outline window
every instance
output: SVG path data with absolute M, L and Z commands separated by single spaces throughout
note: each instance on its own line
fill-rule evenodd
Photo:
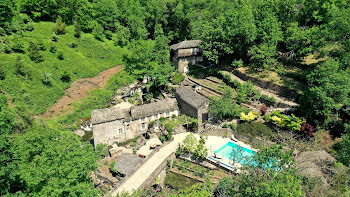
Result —
M 120 128 L 118 131 L 119 134 L 122 134 L 123 132 L 123 128 Z
M 145 122 L 146 120 L 146 118 L 142 118 L 141 117 L 140 122 Z
M 170 116 L 170 112 L 166 112 L 166 115 L 167 117 Z
M 146 125 L 144 124 L 141 125 L 141 130 L 145 130 L 146 129 Z
M 131 123 L 131 120 L 126 120 L 125 123 L 127 124 Z
M 159 115 L 160 114 L 155 114 L 157 115 L 153 115 L 153 117 L 154 119 L 158 119 Z

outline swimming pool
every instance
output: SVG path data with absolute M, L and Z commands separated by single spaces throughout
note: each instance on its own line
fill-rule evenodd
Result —
M 222 156 L 239 163 L 242 165 L 255 165 L 256 163 L 253 159 L 253 157 L 256 153 L 254 151 L 247 148 L 243 147 L 231 142 L 229 142 L 223 146 L 215 151 L 215 154 Z

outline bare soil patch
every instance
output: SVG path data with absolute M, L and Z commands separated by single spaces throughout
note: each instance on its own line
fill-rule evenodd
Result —
M 122 70 L 122 65 L 118 65 L 120 66 L 113 67 L 104 71 L 100 72 L 97 76 L 90 78 L 86 78 L 80 79 L 72 83 L 70 87 L 66 91 L 65 95 L 62 97 L 52 106 L 44 113 L 41 116 L 44 118 L 50 118 L 63 115 L 69 112 L 73 109 L 73 103 L 78 100 L 82 98 L 86 97 L 88 92 L 95 89 L 102 88 L 107 84 L 108 79 Z

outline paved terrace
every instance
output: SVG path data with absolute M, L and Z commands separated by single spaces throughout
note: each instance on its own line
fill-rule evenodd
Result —
M 131 176 L 121 185 L 116 190 L 111 193 L 113 197 L 114 196 L 122 192 L 127 192 L 132 193 L 138 189 L 148 178 L 162 163 L 168 156 L 175 152 L 178 146 L 178 144 L 182 142 L 189 133 L 187 132 L 188 133 L 183 133 L 175 135 L 174 136 L 174 140 L 170 143 L 164 147 L 163 147 L 157 152 L 145 163 Z

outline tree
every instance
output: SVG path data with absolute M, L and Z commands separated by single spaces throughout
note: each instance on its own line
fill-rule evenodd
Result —
M 9 28 L 13 17 L 14 17 L 15 13 L 14 12 L 13 2 L 12 4 L 11 0 L 2 0 L 0 3 L 0 28 L 2 28 L 6 30 Z M 1 36 L 1 31 L 0 34 Z
M 96 22 L 93 27 L 92 33 L 97 40 L 103 41 L 104 39 L 104 30 L 102 26 Z
M 246 168 L 247 173 L 241 173 L 233 178 L 223 178 L 213 192 L 215 196 L 242 196 L 256 197 L 265 196 L 288 197 L 305 196 L 301 186 L 302 180 L 300 176 L 296 174 L 296 170 L 291 165 L 293 161 L 291 156 L 291 152 L 285 152 L 281 146 L 274 145 L 274 146 L 260 150 L 254 157 L 254 159 L 257 163 Z
M 321 126 L 325 126 L 333 120 L 331 119 L 335 120 L 337 114 L 342 104 L 349 102 L 350 84 L 350 76 L 348 72 L 344 71 L 339 68 L 339 63 L 334 60 L 329 58 L 324 62 L 319 64 L 307 77 L 309 88 L 303 93 L 300 104 L 301 109 L 306 117 Z
M 39 50 L 39 48 L 38 44 L 35 44 L 37 43 L 31 41 L 29 44 L 28 51 L 29 54 L 28 54 L 31 60 L 37 63 L 41 62 L 42 60 L 43 62 L 43 58 Z
M 16 138 L 13 143 L 13 158 L 17 159 L 16 163 L 17 167 L 15 174 L 23 184 L 23 188 L 22 192 L 36 196 L 48 196 L 52 195 L 59 196 L 96 196 L 98 192 L 94 189 L 89 176 L 91 171 L 95 170 L 97 166 L 96 161 L 97 157 L 94 152 L 93 148 L 90 144 L 83 142 L 75 135 L 68 131 L 60 131 L 38 127 L 31 129 L 24 134 Z
M 240 113 L 239 107 L 233 100 L 233 96 L 232 89 L 228 88 L 226 88 L 224 93 L 219 99 L 215 99 L 215 98 L 211 101 L 209 109 L 213 116 L 218 119 L 227 119 L 237 117 L 239 117 Z
M 350 134 L 344 134 L 342 137 L 342 141 L 337 143 L 335 146 L 337 156 L 339 161 L 345 165 L 350 166 Z
M 58 16 L 56 22 L 54 32 L 57 35 L 62 35 L 66 33 L 66 26 L 64 22 L 62 21 L 62 17 L 60 16 Z
M 192 153 L 196 150 L 198 143 L 198 141 L 195 136 L 191 133 L 190 134 L 189 133 L 183 141 L 182 144 L 184 149 L 189 152 Z
M 0 96 L 0 195 L 2 196 L 7 194 L 11 186 L 12 180 L 13 177 L 11 177 L 13 168 L 13 166 L 11 162 L 13 160 L 13 156 L 11 152 L 11 144 L 9 134 L 12 134 L 14 130 L 14 116 L 13 112 L 9 109 L 6 96 L 5 95 L 1 93 Z

